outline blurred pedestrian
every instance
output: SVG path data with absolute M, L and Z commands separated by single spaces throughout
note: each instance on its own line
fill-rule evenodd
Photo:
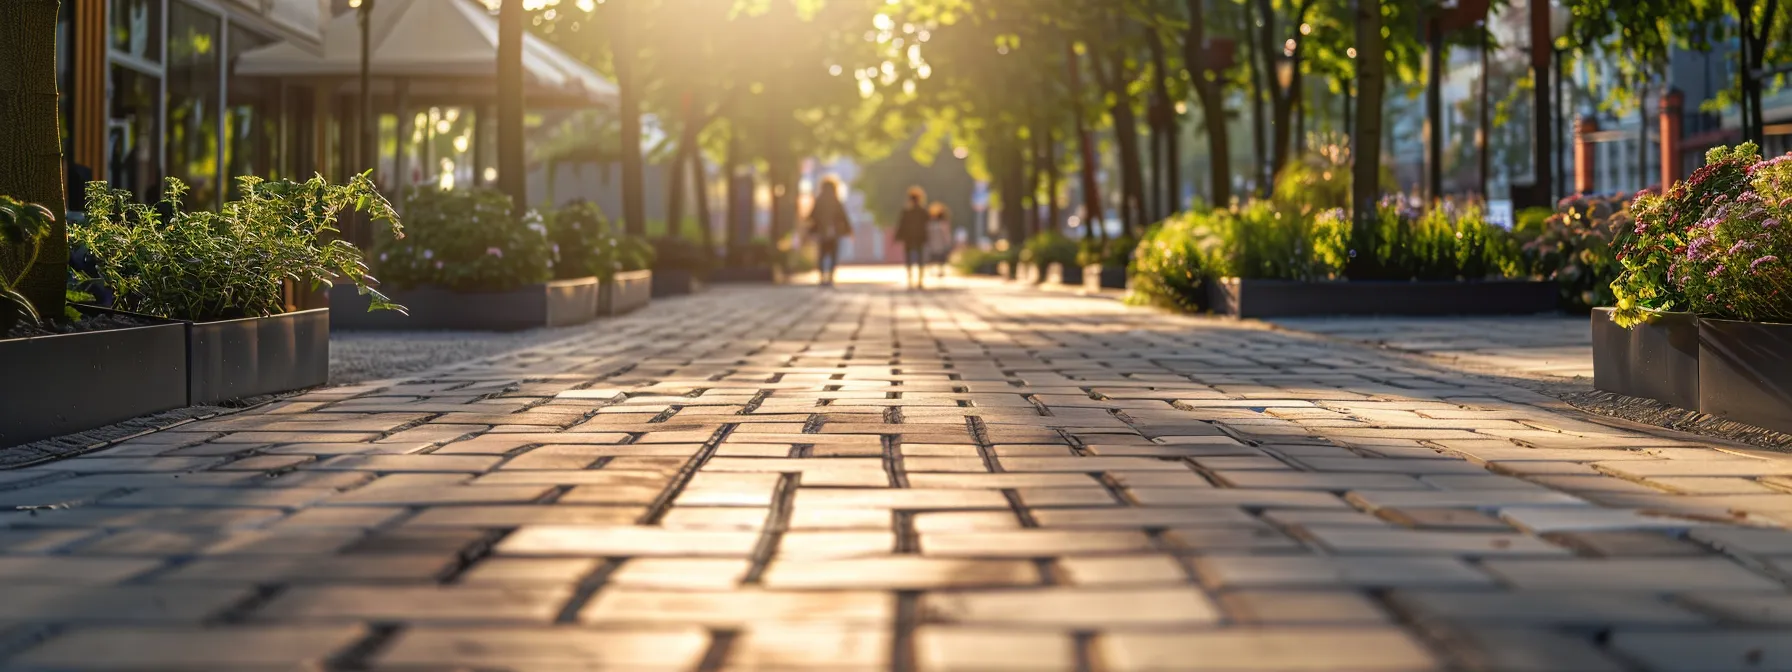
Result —
M 910 289 L 922 289 L 928 243 L 930 218 L 926 204 L 926 193 L 917 185 L 908 190 L 907 203 L 900 216 L 896 233 L 897 241 L 903 245 L 905 279 Z
M 822 180 L 809 216 L 809 234 L 817 244 L 817 256 L 821 287 L 830 287 L 834 286 L 834 276 L 838 263 L 840 239 L 850 236 L 852 227 L 839 194 L 840 184 L 837 178 L 830 176 Z
M 950 210 L 944 203 L 936 201 L 929 208 L 930 221 L 928 242 L 933 262 L 937 264 L 937 277 L 944 278 L 949 258 L 955 246 L 954 233 L 950 219 Z

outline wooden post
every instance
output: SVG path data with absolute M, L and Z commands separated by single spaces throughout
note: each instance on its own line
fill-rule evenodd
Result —
M 1589 115 L 1578 120 L 1575 127 L 1575 146 L 1574 150 L 1575 170 L 1575 194 L 1591 194 L 1595 188 L 1595 158 L 1596 144 L 1590 136 L 1599 130 L 1598 121 Z
M 1661 187 L 1664 193 L 1683 177 L 1683 157 L 1679 149 L 1679 145 L 1683 132 L 1684 94 L 1677 89 L 1671 89 L 1661 97 L 1659 110 Z

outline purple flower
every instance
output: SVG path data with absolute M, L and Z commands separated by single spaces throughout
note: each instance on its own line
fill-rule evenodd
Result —
M 1765 229 L 1772 229 L 1778 227 L 1780 224 L 1780 220 L 1776 218 L 1769 218 L 1762 223 L 1761 227 Z M 1787 200 L 1792 202 L 1792 197 Z
M 1715 278 L 1726 270 L 1726 266 L 1721 263 L 1706 274 L 1711 278 Z
M 1727 254 L 1736 255 L 1744 251 L 1751 250 L 1756 246 L 1751 242 L 1747 240 L 1740 240 L 1733 245 L 1728 251 Z
M 1766 255 L 1751 261 L 1750 266 L 1751 270 L 1758 268 L 1761 264 L 1777 262 L 1778 260 L 1777 256 L 1771 255 Z

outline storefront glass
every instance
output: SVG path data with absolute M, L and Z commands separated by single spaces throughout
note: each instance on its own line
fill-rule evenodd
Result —
M 163 4 L 161 0 L 109 0 L 107 14 L 110 49 L 116 55 L 151 63 L 161 63 L 161 25 Z
M 160 83 L 157 78 L 127 67 L 114 64 L 109 69 L 110 111 L 107 132 L 108 179 L 115 187 L 132 191 L 142 202 L 153 202 L 159 198 L 161 190 L 159 116 L 161 110 Z
M 220 17 L 176 0 L 171 4 L 169 17 L 167 82 L 168 102 L 166 167 L 169 175 L 185 182 L 191 189 L 183 199 L 183 205 L 191 209 L 216 209 L 220 205 L 221 186 L 219 164 L 221 78 L 220 73 L 222 44 Z
M 225 157 L 227 188 L 230 199 L 238 195 L 237 176 L 254 175 L 269 179 L 283 176 L 276 155 L 279 133 L 280 88 L 278 81 L 232 76 L 227 89 L 228 105 L 225 112 Z M 233 22 L 229 35 L 229 66 L 233 71 L 237 58 L 243 53 L 273 43 L 275 39 L 250 31 Z

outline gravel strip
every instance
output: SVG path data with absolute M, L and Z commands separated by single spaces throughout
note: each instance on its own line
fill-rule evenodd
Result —
M 330 346 L 330 385 L 344 385 L 393 377 L 450 364 L 470 361 L 547 343 L 576 335 L 592 327 L 585 325 L 511 332 L 431 331 L 332 331 Z

